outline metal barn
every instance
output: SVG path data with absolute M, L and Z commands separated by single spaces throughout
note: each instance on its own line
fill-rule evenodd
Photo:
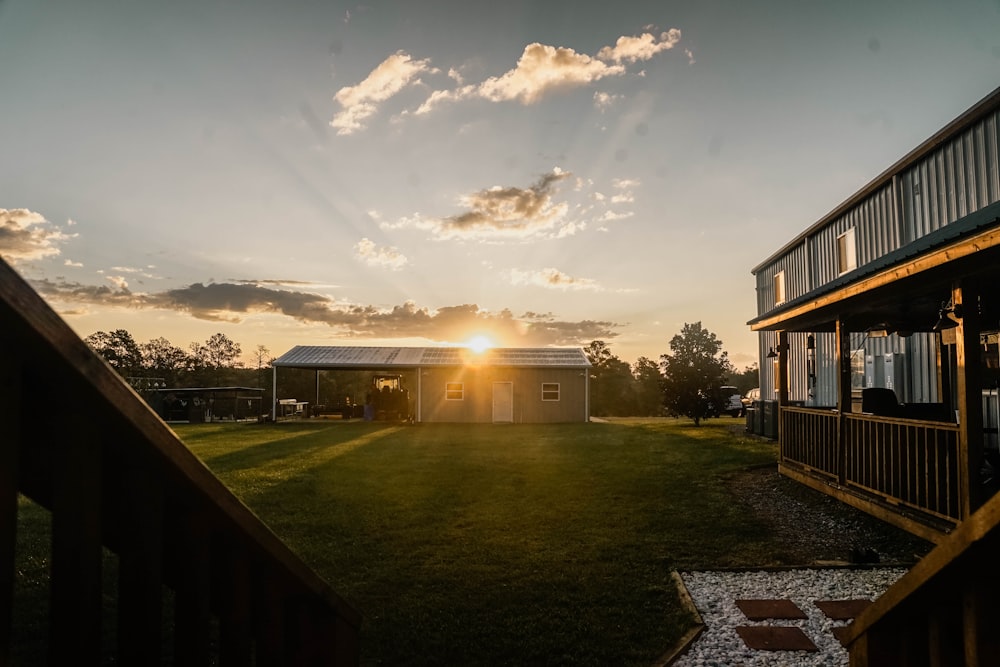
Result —
M 997 446 L 997 388 L 1000 383 L 1000 300 L 995 289 L 1000 280 L 1000 93 L 998 88 L 752 270 L 756 281 L 758 315 L 748 324 L 759 333 L 761 390 L 780 443 L 781 472 L 937 543 L 969 516 L 996 490 L 1000 472 L 1000 450 Z
M 458 347 L 386 347 L 296 346 L 273 362 L 275 391 L 277 391 L 277 374 L 281 368 L 311 369 L 316 371 L 361 370 L 382 373 L 410 371 L 416 378 L 416 386 L 407 387 L 408 417 L 416 422 L 525 423 L 589 422 L 589 362 L 581 348 L 495 348 L 480 352 Z

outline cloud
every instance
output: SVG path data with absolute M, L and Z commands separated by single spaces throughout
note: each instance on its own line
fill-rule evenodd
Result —
M 80 268 L 84 265 L 80 262 L 75 262 L 67 258 L 64 262 L 64 266 L 75 268 Z
M 365 121 L 378 111 L 379 105 L 392 97 L 411 84 L 419 82 L 418 76 L 423 73 L 433 73 L 438 71 L 430 65 L 430 59 L 414 60 L 402 50 L 383 60 L 359 85 L 341 88 L 333 98 L 343 109 L 334 116 L 329 125 L 337 129 L 337 135 L 348 135 L 365 128 Z
M 535 103 L 548 92 L 559 89 L 582 86 L 612 76 L 625 74 L 625 67 L 612 65 L 565 47 L 555 47 L 534 43 L 526 46 L 515 68 L 499 77 L 492 77 L 479 85 L 477 92 L 479 96 L 494 102 L 512 100 L 527 104 Z
M 390 248 L 378 248 L 375 243 L 367 238 L 364 238 L 354 246 L 355 257 L 364 262 L 370 266 L 388 268 L 397 271 L 401 269 L 408 263 L 408 259 L 394 247 Z
M 610 77 L 619 77 L 628 73 L 627 65 L 650 60 L 659 53 L 673 48 L 681 40 L 681 31 L 674 28 L 658 34 L 648 31 L 636 36 L 620 36 L 614 46 L 604 46 L 594 57 L 567 47 L 558 47 L 535 42 L 526 46 L 514 67 L 501 75 L 487 78 L 479 83 L 466 83 L 458 68 L 448 68 L 448 77 L 457 84 L 457 88 L 433 90 L 412 115 L 427 115 L 445 103 L 477 99 L 493 102 L 517 102 L 524 105 L 533 105 L 552 92 L 583 87 Z M 420 72 L 440 72 L 430 67 L 428 60 L 414 61 L 402 51 L 383 62 L 364 82 L 355 87 L 341 89 L 335 98 L 345 109 L 330 123 L 338 128 L 338 134 L 348 134 L 363 128 L 363 122 L 377 110 L 376 103 L 396 93 Z M 595 106 L 603 112 L 621 96 L 597 92 L 594 97 Z M 369 91 L 379 91 L 382 99 L 376 99 Z M 694 58 L 686 51 L 690 61 Z
M 593 94 L 594 104 L 596 109 L 603 113 L 624 96 L 620 95 L 597 91 Z
M 597 57 L 602 60 L 618 63 L 634 63 L 638 61 L 647 61 L 659 53 L 673 48 L 681 40 L 681 30 L 673 28 L 657 36 L 649 32 L 644 33 L 638 36 L 620 36 L 614 46 L 605 46 L 598 53 Z
M 128 284 L 126 280 L 123 276 L 106 276 L 105 279 L 113 285 L 119 290 L 128 290 Z
M 617 336 L 618 323 L 597 320 L 562 321 L 549 314 L 528 313 L 516 318 L 510 310 L 486 311 L 473 304 L 440 307 L 435 310 L 417 306 L 412 300 L 389 308 L 336 302 L 328 296 L 309 292 L 274 289 L 260 285 L 232 283 L 198 283 L 153 294 L 134 293 L 125 288 L 118 289 L 43 279 L 32 282 L 35 289 L 52 303 L 60 305 L 62 312 L 82 312 L 85 306 L 115 307 L 148 310 L 157 309 L 185 313 L 197 319 L 238 323 L 255 314 L 275 314 L 285 316 L 306 324 L 321 324 L 331 327 L 339 336 L 368 339 L 421 338 L 441 342 L 454 341 L 466 333 L 487 328 L 507 344 L 529 346 L 562 345 L 580 345 L 595 339 L 609 339 Z
M 510 283 L 515 286 L 526 285 L 566 291 L 573 290 L 603 291 L 600 285 L 593 279 L 572 277 L 555 268 L 544 268 L 536 271 L 524 271 L 516 269 L 511 269 L 508 274 Z
M 525 238 L 551 230 L 565 216 L 569 209 L 567 202 L 556 202 L 553 197 L 558 183 L 571 175 L 557 167 L 527 188 L 494 186 L 462 197 L 460 203 L 467 210 L 454 216 L 435 219 L 426 219 L 419 216 L 404 219 L 394 224 L 385 224 L 387 228 L 412 227 L 431 231 L 438 239 L 507 237 Z
M 13 264 L 25 260 L 35 260 L 61 254 L 58 245 L 71 237 L 51 225 L 41 214 L 25 209 L 0 209 L 0 255 Z

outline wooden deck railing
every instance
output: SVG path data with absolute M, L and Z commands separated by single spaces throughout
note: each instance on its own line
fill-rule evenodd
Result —
M 995 495 L 963 522 L 932 551 L 859 615 L 846 629 L 842 640 L 849 651 L 851 667 L 928 667 L 933 665 L 971 667 L 997 664 L 1000 648 L 1000 584 L 996 571 L 1000 548 L 1000 495 Z
M 950 423 L 884 417 L 851 413 L 842 416 L 835 410 L 792 407 L 783 407 L 781 411 L 781 454 L 783 463 L 791 463 L 811 474 L 895 505 L 907 507 L 934 518 L 954 523 L 960 520 L 960 479 L 958 467 L 958 426 Z
M 337 665 L 358 663 L 360 615 L 302 562 L 190 452 L 131 389 L 87 347 L 14 271 L 0 260 L 0 346 L 6 358 L 0 366 L 0 665 L 11 664 L 16 640 L 13 635 L 19 493 L 51 512 L 51 545 L 46 555 L 50 563 L 46 645 L 40 648 L 50 664 L 197 665 Z M 103 569 L 110 553 L 116 560 L 117 581 L 108 584 Z

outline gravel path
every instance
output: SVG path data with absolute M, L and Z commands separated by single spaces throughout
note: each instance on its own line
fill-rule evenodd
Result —
M 717 666 L 722 667 L 758 667 L 769 666 L 809 667 L 818 666 L 828 667 L 848 665 L 848 654 L 831 632 L 833 628 L 847 623 L 828 619 L 813 602 L 821 600 L 875 599 L 907 570 L 903 568 L 850 568 L 739 572 L 700 572 L 680 573 L 685 585 L 705 623 L 705 630 L 684 655 L 674 662 L 675 667 Z M 749 649 L 735 631 L 736 626 L 761 626 L 798 626 L 817 646 L 819 652 L 787 651 L 762 651 Z M 734 603 L 738 599 L 790 599 L 809 616 L 808 620 L 785 620 L 749 621 Z
M 756 564 L 761 568 L 775 567 L 771 570 L 681 572 L 681 576 L 706 626 L 705 631 L 674 664 L 678 667 L 838 666 L 848 664 L 848 654 L 830 630 L 846 622 L 829 620 L 813 603 L 818 600 L 875 599 L 934 545 L 778 474 L 776 464 L 735 473 L 727 481 L 734 500 L 771 528 L 778 546 L 770 562 Z M 781 651 L 756 651 L 748 649 L 734 628 L 755 625 L 799 626 L 820 650 L 816 653 Z M 806 620 L 749 621 L 735 605 L 735 599 L 790 599 L 810 617 Z M 860 567 L 829 567 L 829 564 L 868 563 Z

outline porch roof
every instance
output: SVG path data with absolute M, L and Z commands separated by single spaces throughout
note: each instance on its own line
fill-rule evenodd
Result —
M 958 279 L 977 277 L 1000 281 L 1000 202 L 996 202 L 953 223 L 939 229 L 845 275 L 749 321 L 748 325 L 755 331 L 832 331 L 838 318 L 843 319 L 853 331 L 863 330 L 873 326 L 887 324 L 896 331 L 930 331 L 937 318 L 941 303 L 949 299 L 952 282 Z M 1000 312 L 983 312 L 984 318 L 1000 320 Z M 985 308 L 1000 308 L 1000 305 L 983 304 Z

